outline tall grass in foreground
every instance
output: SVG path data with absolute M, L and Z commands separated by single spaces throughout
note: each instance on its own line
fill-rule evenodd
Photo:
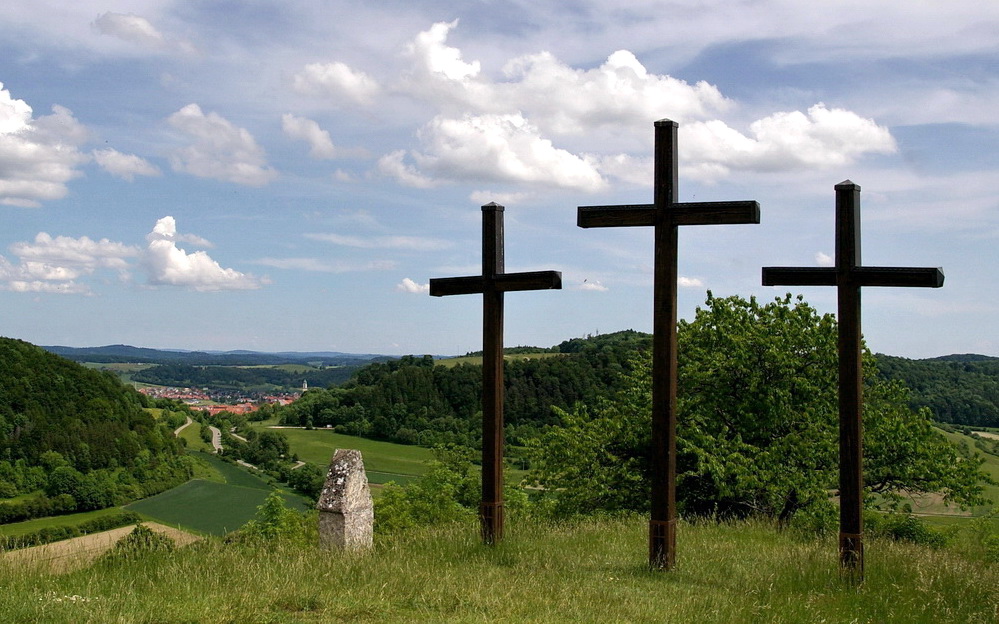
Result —
M 680 525 L 678 568 L 670 573 L 650 572 L 645 565 L 646 520 L 635 517 L 625 519 L 599 519 L 554 526 L 518 520 L 510 523 L 507 541 L 496 547 L 481 546 L 472 524 L 437 527 L 377 541 L 375 549 L 365 554 L 330 553 L 292 544 L 255 546 L 211 540 L 171 553 L 155 553 L 62 576 L 51 576 L 0 565 L 0 622 L 286 623 L 303 622 L 815 622 L 994 623 L 999 615 L 999 571 L 951 552 L 886 542 L 868 544 L 867 583 L 856 589 L 839 580 L 834 541 L 801 541 L 761 523 Z

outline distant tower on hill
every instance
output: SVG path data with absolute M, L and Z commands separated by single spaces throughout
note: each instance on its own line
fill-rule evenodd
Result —
M 307 380 L 303 380 L 302 392 L 303 394 L 308 391 L 308 384 Z

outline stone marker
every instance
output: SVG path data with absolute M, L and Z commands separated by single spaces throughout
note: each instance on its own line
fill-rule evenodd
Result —
M 368 548 L 372 545 L 373 505 L 360 450 L 338 449 L 332 457 L 324 485 L 315 508 L 319 511 L 319 534 L 320 546 L 329 549 L 341 549 L 352 550 Z

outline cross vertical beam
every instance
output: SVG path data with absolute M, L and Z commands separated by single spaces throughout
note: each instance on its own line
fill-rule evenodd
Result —
M 768 267 L 762 269 L 762 283 L 766 286 L 837 286 L 838 310 L 840 509 L 839 555 L 842 569 L 851 582 L 860 583 L 864 579 L 863 510 L 863 426 L 862 422 L 863 384 L 861 332 L 861 287 L 871 286 L 940 288 L 945 276 L 940 268 L 864 267 L 861 262 L 860 209 L 860 186 L 848 180 L 835 186 L 836 198 L 836 264 L 834 268 Z
M 504 293 L 510 291 L 553 289 L 561 289 L 561 273 L 556 271 L 505 273 L 503 206 L 492 203 L 482 206 L 482 276 L 430 279 L 430 296 L 442 296 L 468 294 L 483 294 L 483 304 L 482 477 L 482 499 L 480 505 L 481 536 L 484 543 L 493 545 L 502 539 L 504 519 L 503 506 L 504 388 L 503 334 L 504 312 Z
M 577 224 L 581 228 L 604 227 L 651 226 L 655 227 L 652 380 L 652 471 L 651 512 L 649 531 L 649 566 L 654 569 L 670 569 L 675 566 L 676 511 L 677 333 L 677 267 L 678 225 L 693 225 L 760 223 L 760 206 L 756 201 L 678 203 L 677 123 L 666 119 L 655 122 L 655 142 L 654 203 L 650 205 L 590 206 L 578 207 Z

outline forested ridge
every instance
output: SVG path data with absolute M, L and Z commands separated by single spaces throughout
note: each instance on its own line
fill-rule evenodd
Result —
M 407 356 L 397 360 L 369 365 L 359 370 L 344 386 L 310 391 L 293 404 L 278 411 L 283 423 L 289 425 L 324 427 L 331 424 L 339 432 L 404 443 L 427 445 L 450 443 L 478 446 L 481 435 L 481 366 L 464 363 L 453 367 L 437 365 L 431 356 Z M 568 340 L 547 351 L 560 354 L 512 360 L 505 364 L 505 415 L 509 441 L 515 445 L 534 437 L 545 427 L 558 422 L 552 406 L 567 408 L 578 402 L 592 403 L 615 392 L 620 386 L 638 354 L 652 345 L 649 334 L 628 330 L 611 334 Z
M 18 497 L 17 501 L 0 502 L 0 523 L 37 516 L 108 507 L 161 491 L 190 478 L 190 465 L 168 422 L 157 421 L 145 408 L 150 400 L 122 384 L 114 375 L 91 370 L 22 341 L 0 337 L 0 499 Z
M 199 366 L 184 364 L 162 364 L 150 368 L 134 372 L 131 376 L 134 381 L 164 386 L 228 388 L 244 390 L 267 390 L 276 388 L 288 390 L 301 387 L 304 380 L 312 387 L 324 387 L 342 383 L 348 380 L 357 369 L 357 365 L 325 368 L 310 368 L 306 370 L 289 370 L 271 367 Z
M 980 427 L 999 427 L 999 358 L 971 354 L 946 356 L 932 359 L 915 360 L 878 354 L 877 365 L 881 374 L 888 378 L 900 380 L 911 389 L 910 404 L 914 407 L 926 407 L 930 409 L 935 420 L 939 422 Z

